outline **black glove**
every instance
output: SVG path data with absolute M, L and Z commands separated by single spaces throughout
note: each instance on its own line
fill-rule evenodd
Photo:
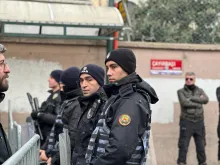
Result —
M 64 126 L 64 124 L 62 123 L 55 123 L 55 129 L 58 129 L 63 130 Z
M 38 112 L 33 112 L 32 111 L 31 116 L 33 120 L 37 120 L 38 118 Z
M 55 127 L 55 132 L 58 136 L 60 133 L 63 133 L 63 129 L 64 125 L 60 123 L 58 124 L 56 124 Z
M 57 135 L 63 132 L 63 129 L 64 125 L 62 121 L 62 116 L 60 115 L 58 115 L 55 122 L 55 130 Z

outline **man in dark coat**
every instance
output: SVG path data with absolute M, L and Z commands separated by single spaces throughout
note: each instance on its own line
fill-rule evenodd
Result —
M 97 123 L 103 107 L 107 99 L 107 97 L 103 88 L 105 75 L 104 69 L 99 66 L 92 64 L 88 64 L 81 69 L 80 76 L 80 85 L 83 95 L 83 96 L 78 98 L 80 105 L 80 109 L 75 109 L 74 114 L 71 119 L 71 123 L 69 128 L 70 134 L 71 143 L 72 157 L 72 165 L 85 165 L 85 156 L 88 144 L 93 131 L 95 128 Z
M 104 91 L 102 87 L 104 84 L 104 78 L 105 74 L 103 68 L 93 64 L 89 64 L 85 66 L 80 70 L 80 75 L 78 78 L 80 82 L 80 85 L 83 96 L 77 98 L 76 105 L 78 101 L 79 106 L 75 106 L 69 111 L 63 114 L 62 118 L 62 122 L 66 127 L 69 131 L 70 138 L 71 142 L 72 160 L 72 165 L 85 165 L 85 155 L 89 140 L 98 120 L 102 107 L 107 99 Z M 51 162 L 48 161 L 48 165 L 60 165 L 59 156 L 58 152 L 52 156 Z
M 177 93 L 181 108 L 180 123 L 180 133 L 178 145 L 179 149 L 179 154 L 177 162 L 177 164 L 181 165 L 185 165 L 187 163 L 186 160 L 188 148 L 190 141 L 191 137 L 193 137 L 195 142 L 198 162 L 199 165 L 206 165 L 206 160 L 205 147 L 206 143 L 205 138 L 204 112 L 203 105 L 208 103 L 209 99 L 205 92 L 202 89 L 195 85 L 196 77 L 194 72 L 187 72 L 185 76 L 185 83 L 184 87 L 178 90 Z
M 46 141 L 42 147 L 40 153 L 40 159 L 46 161 L 48 165 L 50 164 L 54 165 L 60 163 L 59 158 L 59 150 L 58 146 L 59 138 L 59 134 L 63 132 L 63 128 L 64 128 L 68 129 L 70 118 L 74 112 L 73 110 L 79 107 L 79 103 L 77 99 L 81 94 L 81 90 L 79 86 L 79 78 L 80 70 L 76 67 L 71 67 L 63 71 L 63 72 L 60 79 L 61 93 L 61 97 L 62 103 L 60 107 L 59 113 L 54 124 Z
M 148 146 L 150 130 L 150 124 L 151 114 L 150 103 L 156 103 L 158 100 L 156 93 L 153 88 L 136 74 L 136 59 L 134 53 L 128 49 L 116 49 L 109 53 L 105 61 L 108 79 L 111 84 L 105 87 L 106 94 L 110 97 L 107 101 L 102 111 L 100 118 L 96 127 L 92 134 L 86 155 L 86 163 L 89 165 L 134 165 L 132 164 L 143 165 L 146 163 L 146 157 L 148 150 Z
M 43 140 L 41 140 L 41 144 L 44 144 L 45 141 L 50 132 L 51 129 L 55 121 L 56 117 L 58 113 L 61 100 L 60 95 L 60 90 L 59 83 L 62 72 L 61 70 L 55 70 L 53 71 L 52 71 L 48 80 L 49 85 L 49 89 L 50 88 L 52 89 L 48 91 L 50 94 L 46 101 L 43 102 L 39 111 L 38 112 L 36 111 L 31 113 L 31 116 L 33 120 L 37 120 L 39 123 L 41 131 L 43 136 Z
M 9 77 L 10 70 L 5 58 L 4 53 L 6 52 L 6 48 L 1 44 L 0 45 L 0 102 L 2 102 L 6 94 L 2 93 L 7 91 L 9 87 L 7 78 Z M 3 164 L 12 154 L 10 146 L 8 142 L 8 140 L 1 123 L 0 124 L 0 164 Z

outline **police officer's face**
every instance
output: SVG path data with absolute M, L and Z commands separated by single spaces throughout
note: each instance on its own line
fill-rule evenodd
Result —
M 81 89 L 83 93 L 84 96 L 89 96 L 96 92 L 97 92 L 100 87 L 100 85 L 98 83 L 91 75 L 87 74 L 81 74 L 80 77 L 80 83 Z
M 112 83 L 121 79 L 127 76 L 128 75 L 118 64 L 113 61 L 108 61 L 106 64 L 106 69 L 108 78 L 110 83 Z
M 195 76 L 193 75 L 186 75 L 185 78 L 185 84 L 188 85 L 194 85 L 195 83 Z
M 4 92 L 8 90 L 8 86 L 9 87 L 7 78 L 9 77 L 8 74 L 10 73 L 10 69 L 6 62 L 5 63 L 5 58 L 3 54 L 1 52 L 0 54 L 0 92 Z
M 49 84 L 49 88 L 53 88 L 51 89 L 56 88 L 60 85 L 59 84 L 58 81 L 57 83 L 55 79 L 50 76 L 48 80 Z

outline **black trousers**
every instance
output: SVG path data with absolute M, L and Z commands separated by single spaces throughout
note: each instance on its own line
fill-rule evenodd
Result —
M 219 114 L 219 118 L 217 130 L 219 140 L 218 143 L 218 159 L 220 162 L 220 116 Z
M 191 137 L 193 137 L 195 142 L 196 148 L 197 157 L 199 165 L 200 164 L 202 164 L 206 162 L 205 145 L 206 145 L 205 136 L 205 130 L 204 121 L 200 121 L 195 123 L 184 119 L 180 119 L 180 133 L 178 145 L 179 149 L 179 154 L 177 162 L 178 164 L 182 163 L 186 164 L 186 159 L 189 145 Z

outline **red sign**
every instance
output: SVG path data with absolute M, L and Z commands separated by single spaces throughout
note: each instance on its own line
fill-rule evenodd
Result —
M 150 68 L 150 69 L 151 74 L 160 74 L 177 75 L 181 75 L 182 73 L 182 61 L 180 60 L 165 60 L 151 59 Z

